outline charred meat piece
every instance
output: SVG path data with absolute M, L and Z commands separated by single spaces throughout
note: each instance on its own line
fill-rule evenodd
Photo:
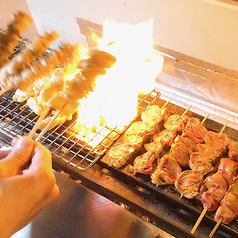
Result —
M 156 158 L 156 153 L 154 152 L 149 151 L 141 155 L 136 157 L 133 164 L 134 166 L 134 173 L 149 174 L 151 173 L 154 168 L 154 166 L 153 164 Z
M 186 125 L 190 118 L 188 116 L 184 115 L 183 116 L 177 115 L 171 115 L 166 121 L 164 124 L 164 127 L 169 130 L 178 131 L 183 131 Z
M 200 189 L 202 185 L 203 179 L 203 175 L 199 172 L 191 170 L 185 170 L 180 174 L 178 178 L 175 182 L 175 186 L 177 190 L 181 195 L 183 197 L 185 197 L 189 199 L 192 199 L 198 196 L 200 192 Z
M 170 156 L 166 155 L 164 155 L 159 161 L 158 159 L 158 164 L 154 172 L 152 173 L 151 178 L 151 182 L 154 184 L 159 185 L 174 184 L 179 175 L 182 171 L 181 167 L 179 165 L 176 160 L 172 159 Z
M 205 140 L 205 135 L 206 135 L 208 131 L 203 125 L 202 127 L 201 121 L 197 118 L 191 118 L 186 125 L 183 131 L 183 135 L 189 138 L 197 144 L 199 143 L 203 143 Z

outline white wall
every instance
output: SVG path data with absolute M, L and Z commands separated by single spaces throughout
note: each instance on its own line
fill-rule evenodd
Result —
M 127 22 L 133 24 L 154 18 L 154 37 L 155 43 L 163 47 L 171 49 L 216 65 L 238 71 L 238 5 L 233 1 L 205 0 L 112 0 L 72 0 L 68 1 L 64 0 L 28 0 L 29 5 L 34 17 L 37 27 L 40 32 L 50 29 L 57 29 L 61 35 L 63 40 L 79 41 L 82 44 L 86 39 L 80 34 L 78 26 L 76 22 L 76 16 L 102 25 L 106 19 L 112 19 L 118 22 Z M 229 2 L 230 4 L 224 3 Z

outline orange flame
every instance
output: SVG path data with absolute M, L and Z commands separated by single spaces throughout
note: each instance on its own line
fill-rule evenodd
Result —
M 81 106 L 78 108 L 79 120 L 81 124 L 87 124 L 88 128 L 96 127 L 102 121 L 110 125 L 119 125 L 119 128 L 122 128 L 130 122 L 135 117 L 137 113 L 138 93 L 148 93 L 154 88 L 155 80 L 158 73 L 162 70 L 163 64 L 163 57 L 161 56 L 153 50 L 153 21 L 143 22 L 133 26 L 126 23 L 117 23 L 107 20 L 104 25 L 103 38 L 97 38 L 95 34 L 91 34 L 95 41 L 97 41 L 99 50 L 105 51 L 115 56 L 117 61 L 113 67 L 107 71 L 106 75 L 98 77 L 95 89 L 88 97 L 80 101 Z

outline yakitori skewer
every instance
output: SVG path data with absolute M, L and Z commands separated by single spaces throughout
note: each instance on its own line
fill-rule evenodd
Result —
M 82 71 L 76 75 L 74 79 L 71 80 L 67 87 L 64 91 L 60 91 L 54 96 L 49 100 L 47 107 L 46 112 L 52 108 L 56 110 L 56 114 L 52 118 L 37 138 L 38 141 L 41 138 L 54 122 L 56 119 L 66 108 L 68 106 L 74 102 L 78 102 L 78 100 L 88 96 L 89 92 L 93 91 L 96 82 L 96 78 L 100 75 L 106 74 L 106 70 L 112 67 L 116 63 L 116 58 L 107 52 L 101 51 L 95 49 L 89 52 L 89 58 L 84 60 L 79 63 L 79 67 Z M 37 130 L 36 128 L 41 122 L 45 117 L 48 113 L 44 113 L 39 119 L 36 126 L 32 130 Z M 29 133 L 32 135 L 34 132 Z
M 208 209 L 208 206 L 204 206 L 204 208 L 198 219 L 195 224 L 191 231 L 192 234 L 194 234 L 197 228 L 201 222 L 206 213 Z M 219 133 L 221 135 L 225 129 L 228 123 L 229 122 L 226 122 L 223 127 Z

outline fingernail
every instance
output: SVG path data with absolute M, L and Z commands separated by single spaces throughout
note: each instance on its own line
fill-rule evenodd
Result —
M 16 147 L 18 149 L 24 149 L 30 147 L 31 147 L 32 143 L 31 144 L 31 140 L 30 140 L 26 137 L 21 137 L 23 138 L 19 138 L 17 142 Z

